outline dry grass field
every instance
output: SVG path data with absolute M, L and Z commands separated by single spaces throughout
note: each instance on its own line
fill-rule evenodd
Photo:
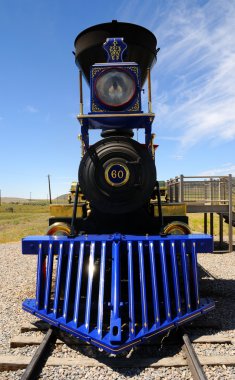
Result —
M 20 241 L 24 237 L 30 235 L 44 235 L 48 226 L 49 210 L 49 206 L 47 202 L 29 202 L 25 204 L 15 202 L 17 203 L 3 203 L 0 207 L 0 243 Z M 204 224 L 203 214 L 189 214 L 189 224 L 193 232 L 202 233 L 204 232 Z M 219 233 L 219 219 L 218 215 L 214 215 L 214 232 L 215 240 Z M 228 225 L 224 222 L 224 236 L 228 236 Z M 208 233 L 210 232 L 209 223 L 209 214 L 208 217 Z M 235 227 L 234 230 L 234 236 L 235 234 Z
M 194 213 L 196 214 L 188 214 L 189 218 L 189 225 L 193 233 L 204 233 L 204 214 L 200 214 Z M 214 235 L 215 241 L 219 234 L 219 216 L 218 214 L 214 214 Z M 223 225 L 223 231 L 224 237 L 228 237 L 228 224 L 224 222 Z M 207 220 L 207 233 L 210 233 L 210 218 L 208 213 Z M 233 235 L 235 238 L 235 228 L 233 228 Z
M 41 203 L 32 203 L 34 202 L 26 204 L 5 203 L 0 206 L 0 243 L 12 242 L 19 241 L 24 237 L 28 235 L 44 235 L 48 225 L 49 209 L 49 205 L 43 202 Z

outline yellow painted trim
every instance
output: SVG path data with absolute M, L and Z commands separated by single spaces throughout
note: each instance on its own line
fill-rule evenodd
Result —
M 39 314 L 36 312 L 35 311 L 35 316 L 36 316 L 41 319 L 44 319 L 50 322 L 52 322 L 53 326 L 57 325 L 59 324 L 57 324 L 52 320 L 48 318 L 43 315 L 43 316 Z
M 172 323 L 171 325 L 163 329 L 159 330 L 154 333 L 150 335 L 148 335 L 145 337 L 144 337 L 146 340 L 150 338 L 155 335 L 160 334 L 165 331 L 175 327 L 174 323 L 173 325 Z
M 211 310 L 215 308 L 215 305 L 212 306 L 207 308 L 203 310 L 203 312 L 209 310 Z
M 50 215 L 56 217 L 72 217 L 73 211 L 73 204 L 69 204 L 67 205 L 50 205 Z M 77 206 L 77 217 L 82 217 L 83 215 L 82 208 L 83 204 Z
M 178 323 L 177 322 L 178 325 L 185 322 L 185 321 L 190 320 L 196 317 L 197 316 L 201 315 L 202 313 L 203 312 L 199 312 L 195 314 L 194 315 L 183 319 Z
M 30 312 L 32 315 L 34 312 L 32 310 L 24 306 L 23 305 L 23 310 L 26 311 Z
M 93 342 L 100 345 L 100 346 L 108 348 L 109 350 L 112 349 L 112 351 L 117 352 L 132 346 L 141 342 L 142 341 L 141 339 L 136 341 L 133 341 L 131 344 L 127 345 L 123 345 L 121 348 L 117 349 L 114 348 L 103 344 L 98 341 L 97 341 L 93 339 L 91 339 L 91 342 Z
M 186 204 L 164 204 L 163 202 L 162 206 L 162 210 L 163 216 L 186 216 Z M 154 208 L 154 215 L 155 217 L 159 216 L 158 207 L 157 202 L 155 205 L 155 203 L 153 204 Z

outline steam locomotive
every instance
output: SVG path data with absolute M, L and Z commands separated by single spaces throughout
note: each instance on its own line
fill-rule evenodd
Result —
M 157 58 L 157 39 L 149 30 L 134 24 L 113 21 L 108 23 L 93 26 L 80 33 L 75 40 L 75 61 L 80 70 L 80 113 L 77 118 L 81 126 L 82 157 L 79 167 L 75 196 L 72 213 L 68 215 L 62 206 L 59 211 L 52 207 L 54 214 L 49 221 L 50 226 L 47 236 L 36 236 L 24 238 L 22 242 L 23 254 L 38 254 L 36 290 L 36 298 L 24 300 L 23 309 L 71 334 L 111 353 L 119 353 L 184 323 L 214 308 L 214 303 L 207 299 L 200 299 L 197 266 L 197 252 L 213 252 L 212 236 L 190 234 L 184 205 L 162 204 L 160 190 L 156 172 L 154 135 L 151 131 L 155 115 L 152 111 L 151 84 L 150 71 Z M 83 99 L 82 76 L 86 79 L 90 87 L 90 111 L 87 115 L 83 113 Z M 148 81 L 148 112 L 143 112 L 141 101 L 143 84 Z M 101 130 L 101 139 L 92 146 L 89 142 L 89 133 L 93 130 Z M 134 139 L 134 130 L 144 129 L 145 140 L 142 144 Z

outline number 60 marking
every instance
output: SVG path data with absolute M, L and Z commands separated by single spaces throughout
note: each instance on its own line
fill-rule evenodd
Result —
M 111 177 L 115 179 L 116 178 L 122 179 L 124 176 L 124 172 L 121 170 L 116 171 L 118 170 L 112 170 L 111 173 Z

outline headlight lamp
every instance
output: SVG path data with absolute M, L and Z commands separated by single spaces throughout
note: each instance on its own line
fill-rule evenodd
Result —
M 99 102 L 107 107 L 118 109 L 122 108 L 128 105 L 136 94 L 136 84 L 133 78 L 127 71 L 123 69 L 113 68 L 104 71 L 97 77 L 94 88 L 96 97 L 98 98 Z

